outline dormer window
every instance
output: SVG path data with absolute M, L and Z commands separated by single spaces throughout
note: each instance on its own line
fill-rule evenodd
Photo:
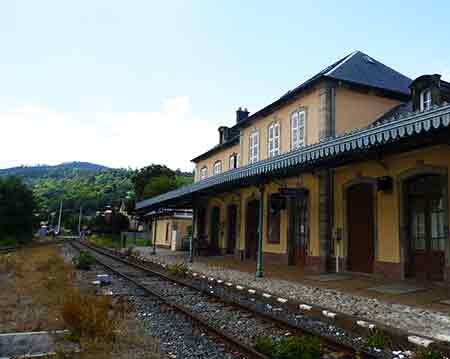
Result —
M 222 171 L 222 162 L 219 160 L 214 163 L 213 171 L 214 175 L 219 175 Z
M 200 179 L 202 180 L 207 178 L 208 176 L 208 169 L 205 165 L 205 167 L 201 168 L 200 173 Z
M 425 111 L 430 109 L 432 105 L 432 101 L 431 90 L 429 89 L 424 89 L 420 94 L 420 109 L 421 111 Z

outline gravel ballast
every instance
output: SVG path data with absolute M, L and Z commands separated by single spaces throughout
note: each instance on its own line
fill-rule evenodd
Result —
M 319 288 L 285 280 L 266 278 L 255 279 L 254 274 L 208 265 L 204 263 L 195 263 L 186 263 L 190 270 L 226 281 L 258 289 L 268 293 L 302 302 L 309 303 L 336 311 L 355 316 L 384 323 L 390 326 L 405 330 L 418 335 L 423 335 L 441 340 L 443 336 L 450 336 L 450 317 L 442 313 L 430 310 L 399 304 L 386 303 L 376 299 L 353 295 L 336 290 L 323 288 Z M 151 261 L 171 264 L 186 261 L 186 255 L 178 253 L 174 255 L 164 250 L 161 254 L 151 255 L 151 248 L 138 247 L 138 249 L 143 256 Z

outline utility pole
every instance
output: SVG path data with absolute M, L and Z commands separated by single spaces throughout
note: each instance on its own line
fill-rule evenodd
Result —
M 80 238 L 81 236 L 81 231 L 82 215 L 82 206 L 80 205 L 79 219 L 78 226 L 78 231 Z
M 60 206 L 59 216 L 58 223 L 58 235 L 59 235 L 61 227 L 62 211 L 62 203 L 63 203 L 61 199 Z

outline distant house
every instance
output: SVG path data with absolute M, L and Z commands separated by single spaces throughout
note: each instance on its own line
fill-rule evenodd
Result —
M 360 51 L 356 51 L 335 62 L 271 103 L 252 114 L 239 107 L 233 127 L 219 127 L 219 140 L 216 146 L 195 158 L 195 182 L 191 185 L 136 203 L 139 211 L 156 211 L 160 208 L 194 208 L 194 239 L 207 241 L 213 253 L 220 254 L 230 253 L 243 260 L 258 261 L 258 275 L 262 276 L 262 263 L 271 262 L 300 270 L 319 273 L 341 271 L 374 274 L 396 279 L 412 278 L 450 281 L 449 199 L 450 133 L 450 84 L 437 75 L 425 75 L 413 80 Z
M 170 249 L 174 251 L 179 250 L 186 249 L 188 248 L 183 248 L 183 240 L 187 244 L 188 236 L 192 226 L 192 210 L 178 209 L 179 210 L 167 209 L 161 209 L 161 210 L 149 212 L 145 216 L 146 222 L 148 223 L 149 235 L 152 241 L 156 239 L 156 246 L 158 247 Z

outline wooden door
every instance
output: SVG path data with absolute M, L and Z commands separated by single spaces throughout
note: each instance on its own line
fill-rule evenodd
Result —
M 309 218 L 308 201 L 309 197 L 307 193 L 290 199 L 289 204 L 289 210 L 288 253 L 288 265 L 297 265 L 304 266 L 306 260 L 309 230 Z
M 237 219 L 237 209 L 236 205 L 230 205 L 229 207 L 228 205 L 227 216 L 227 253 L 229 254 L 233 254 L 235 250 L 236 244 L 236 235 L 237 227 L 236 229 Z
M 439 176 L 421 176 L 410 181 L 407 187 L 408 193 L 407 203 L 408 207 L 408 255 L 406 259 L 406 276 L 420 279 L 433 280 L 443 280 L 444 276 L 445 257 L 446 241 L 448 240 L 445 229 L 446 219 L 446 213 L 441 188 Z
M 351 186 L 347 192 L 347 212 L 348 234 L 348 249 L 347 266 L 350 271 L 366 273 L 372 273 L 375 255 L 374 232 L 374 190 L 373 185 L 363 183 Z
M 259 200 L 254 200 L 249 202 L 247 206 L 246 217 L 246 235 L 245 244 L 246 242 L 245 257 L 247 258 L 257 260 L 258 242 L 258 237 L 259 215 Z
M 213 252 L 217 252 L 219 249 L 220 226 L 220 208 L 215 206 L 212 210 L 211 215 L 211 221 L 210 230 L 211 238 L 210 247 Z

